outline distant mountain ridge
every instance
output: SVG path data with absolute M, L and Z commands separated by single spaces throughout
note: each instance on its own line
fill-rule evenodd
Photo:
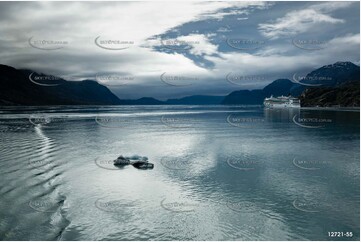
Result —
M 76 82 L 67 81 L 60 78 L 56 79 L 56 84 L 49 75 L 49 86 L 45 86 L 46 84 L 40 82 L 37 84 L 31 81 L 29 76 L 32 72 L 28 70 L 18 70 L 12 67 L 4 65 L 0 65 L 0 82 L 1 86 L 0 93 L 0 104 L 3 105 L 109 105 L 122 104 L 121 100 L 116 96 L 107 88 L 94 81 L 87 80 Z M 43 74 L 38 74 L 34 72 L 38 77 L 47 77 Z
M 165 105 L 166 103 L 164 102 L 151 97 L 143 97 L 143 98 L 132 100 L 122 100 L 122 103 L 125 105 Z
M 360 67 L 350 62 L 337 62 L 330 65 L 326 65 L 309 73 L 303 78 L 300 80 L 279 79 L 273 82 L 262 89 L 250 90 L 242 90 L 233 92 L 226 96 L 222 103 L 227 105 L 238 104 L 262 104 L 265 97 L 285 95 L 291 95 L 296 97 L 301 96 L 301 106 L 325 106 L 334 105 L 347 106 L 352 105 L 353 107 L 359 98 L 359 94 L 356 96 L 359 92 L 360 84 Z M 332 91 L 333 95 L 329 95 L 326 103 L 326 99 L 320 99 L 311 101 L 311 96 L 313 100 L 318 95 L 324 94 L 326 90 Z M 351 97 L 341 97 L 348 94 Z M 331 100 L 333 96 L 335 100 Z
M 189 96 L 178 99 L 168 99 L 168 100 L 164 102 L 169 105 L 216 105 L 221 103 L 224 98 L 224 96 L 218 96 L 198 95 L 192 95 L 194 96 Z
M 187 96 L 182 98 L 176 99 L 169 99 L 165 101 L 161 101 L 154 98 L 148 97 L 144 97 L 139 99 L 131 100 L 122 100 L 123 103 L 127 105 L 217 105 L 221 104 L 221 103 L 224 98 L 224 96 L 216 96 L 198 95 L 195 95 L 191 96 Z
M 235 91 L 226 96 L 221 104 L 229 105 L 234 104 L 250 105 L 251 104 L 262 104 L 265 98 L 272 95 L 276 96 L 287 95 L 293 95 L 292 89 L 295 84 L 288 79 L 277 79 L 262 89 L 251 90 L 245 90 Z
M 326 65 L 309 73 L 301 80 L 278 79 L 269 84 L 262 89 L 248 90 L 240 90 L 232 92 L 225 96 L 195 95 L 176 99 L 169 99 L 165 101 L 161 101 L 151 97 L 145 97 L 133 100 L 127 100 L 121 99 L 115 95 L 106 87 L 93 80 L 73 81 L 68 81 L 48 75 L 36 73 L 29 70 L 18 70 L 12 67 L 4 65 L 0 65 L 0 105 L 216 105 L 220 104 L 229 105 L 261 105 L 265 97 L 285 95 L 300 96 L 302 106 L 328 106 L 332 105 L 351 106 L 359 106 L 360 72 L 360 67 L 350 62 L 337 62 L 330 65 Z M 31 78 L 33 74 L 40 80 L 34 80 Z M 42 82 L 42 78 L 48 79 L 46 82 Z

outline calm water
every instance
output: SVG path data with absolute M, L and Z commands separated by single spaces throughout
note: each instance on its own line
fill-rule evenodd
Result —
M 195 106 L 134 106 L 106 107 L 90 107 L 2 108 L 0 115 L 1 154 L 0 159 L 0 239 L 5 240 L 330 240 L 359 240 L 359 184 L 360 160 L 359 111 L 338 111 L 302 110 L 295 111 L 265 110 L 259 107 Z M 155 164 L 154 170 L 138 170 L 131 166 L 120 169 L 113 166 L 111 161 L 121 154 L 127 156 L 135 155 L 146 156 Z M 328 232 L 344 232 L 342 238 L 329 238 Z

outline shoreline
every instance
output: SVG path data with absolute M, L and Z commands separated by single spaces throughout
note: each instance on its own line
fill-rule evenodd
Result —
M 360 107 L 302 107 L 299 109 L 308 110 L 321 110 L 338 111 L 356 111 L 360 112 Z
M 175 105 L 39 105 L 41 106 L 33 105 L 35 106 L 29 105 L 24 106 L 22 105 L 0 106 L 0 109 L 23 108 L 27 109 L 32 108 L 42 109 L 43 108 L 62 108 L 66 107 L 71 108 L 82 108 L 82 107 L 86 108 L 93 107 L 97 108 L 102 107 L 156 107 L 160 106 L 181 107 L 258 107 L 266 109 L 270 109 L 269 108 L 261 107 L 264 105 L 251 104 L 253 105 L 224 105 L 220 104 L 198 105 L 180 105 Z M 303 110 L 311 110 L 344 111 L 353 111 L 360 112 L 360 107 L 301 107 L 299 108 L 271 108 L 273 110 L 294 110 L 298 109 Z

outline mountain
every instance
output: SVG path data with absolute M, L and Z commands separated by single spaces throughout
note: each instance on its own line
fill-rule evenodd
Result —
M 313 107 L 317 106 L 322 107 L 330 107 L 334 106 L 347 107 L 359 107 L 360 101 L 360 87 L 359 83 L 355 82 L 347 82 L 349 83 L 344 83 L 336 87 L 326 87 L 318 88 L 306 89 L 300 97 L 301 102 L 303 107 Z
M 336 63 L 319 68 L 307 74 L 305 78 L 299 81 L 300 83 L 291 82 L 289 79 L 279 79 L 274 81 L 262 89 L 250 90 L 239 90 L 231 93 L 224 97 L 220 96 L 195 95 L 177 99 L 169 99 L 166 101 L 162 101 L 149 97 L 145 97 L 134 100 L 121 100 L 106 87 L 93 80 L 75 81 L 67 81 L 63 79 L 48 75 L 36 73 L 30 70 L 18 70 L 12 67 L 4 65 L 0 65 L 0 105 L 215 105 L 220 104 L 231 105 L 235 104 L 252 105 L 261 105 L 265 97 L 285 95 L 300 96 L 302 106 L 332 106 L 336 105 L 345 106 L 359 106 L 360 84 L 360 67 L 350 62 L 336 62 Z
M 116 96 L 106 87 L 96 82 L 97 81 L 88 80 L 73 82 L 51 76 L 36 73 L 29 70 L 18 70 L 12 67 L 4 65 L 0 65 L 0 82 L 1 86 L 0 93 L 0 105 L 105 105 L 122 104 L 121 100 Z M 39 82 L 32 80 L 35 79 L 30 76 L 32 72 L 40 81 Z M 44 84 L 44 79 L 50 80 Z
M 277 96 L 285 95 L 289 95 L 291 93 L 291 89 L 293 88 L 295 84 L 288 79 L 280 79 L 273 81 L 273 82 L 262 89 L 262 91 L 266 98 L 272 95 Z
M 314 87 L 306 87 L 300 97 L 302 106 L 309 107 L 315 106 L 324 107 L 340 106 L 343 107 L 359 107 L 360 103 L 360 67 L 350 62 L 336 62 L 335 64 L 324 66 L 308 74 L 306 78 L 308 82 L 313 82 L 314 84 L 318 77 L 330 77 L 323 84 L 322 86 Z
M 189 96 L 178 99 L 169 99 L 165 101 L 161 101 L 154 98 L 148 97 L 144 97 L 139 99 L 133 100 L 121 100 L 123 104 L 130 105 L 216 105 L 221 104 L 221 103 L 224 98 L 224 96 L 215 96 L 199 95 L 195 95 L 193 96 Z
M 188 96 L 183 98 L 177 99 L 169 99 L 164 103 L 171 105 L 214 105 L 221 104 L 224 98 L 224 96 L 215 96 L 199 95 L 195 95 L 193 96 Z
M 305 83 L 317 84 L 320 83 L 324 86 L 335 86 L 352 81 L 359 80 L 360 78 L 360 67 L 356 65 L 351 62 L 336 62 L 336 63 L 329 65 L 324 66 L 309 73 L 306 77 Z
M 235 91 L 226 96 L 222 102 L 222 104 L 227 105 L 238 104 L 247 105 L 262 104 L 263 101 L 265 97 L 262 91 L 263 90 L 258 89 L 256 90 L 245 90 Z
M 340 85 L 344 83 L 347 83 L 351 81 L 360 80 L 360 67 L 356 65 L 351 62 L 337 62 L 333 64 L 326 65 L 313 71 L 306 75 L 306 77 L 300 82 L 307 84 L 315 85 L 316 86 L 299 85 L 292 90 L 297 96 L 302 94 L 306 89 L 322 87 L 335 87 Z
M 122 104 L 129 105 L 163 105 L 167 103 L 158 100 L 154 98 L 148 97 L 144 97 L 139 99 L 133 100 L 121 100 L 122 102 Z
M 330 65 L 326 65 L 307 74 L 306 77 L 299 81 L 308 85 L 302 85 L 291 81 L 287 79 L 280 79 L 276 80 L 262 89 L 250 90 L 242 90 L 233 92 L 226 96 L 222 103 L 223 104 L 262 104 L 264 98 L 272 95 L 276 96 L 285 95 L 291 95 L 296 97 L 300 96 L 302 106 L 328 106 L 333 105 L 350 106 L 348 105 L 355 106 L 359 99 L 360 79 L 360 67 L 350 62 L 337 62 Z
M 261 105 L 263 102 L 265 97 L 269 97 L 272 95 L 276 96 L 285 95 L 289 95 L 293 86 L 296 85 L 287 79 L 278 79 L 273 82 L 262 89 L 251 90 L 245 90 L 235 91 L 231 93 L 225 97 L 222 103 L 227 105 L 231 104 L 254 105 Z

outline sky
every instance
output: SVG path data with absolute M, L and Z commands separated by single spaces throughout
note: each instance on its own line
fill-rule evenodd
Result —
M 193 95 L 225 95 L 236 90 L 262 88 L 276 79 L 305 75 L 309 72 L 322 66 L 341 61 L 350 61 L 358 65 L 360 61 L 360 10 L 359 2 L 203 2 L 0 2 L 0 63 L 20 69 L 29 69 L 37 72 L 61 77 L 67 80 L 77 81 L 86 79 L 95 80 L 105 85 L 121 99 L 134 99 L 144 97 L 152 97 L 163 100 Z

